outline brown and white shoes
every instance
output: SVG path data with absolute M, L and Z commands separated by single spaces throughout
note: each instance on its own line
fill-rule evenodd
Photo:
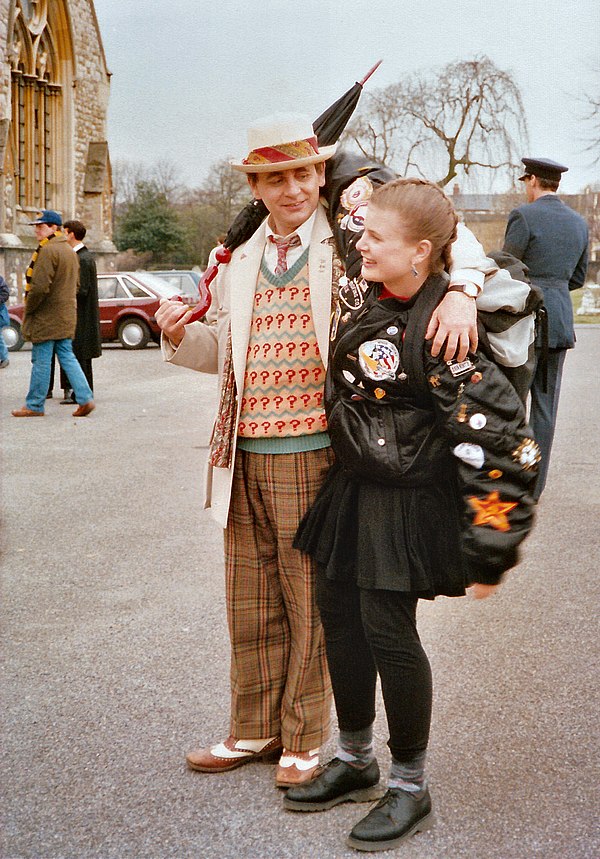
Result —
M 265 762 L 270 760 L 275 761 L 282 753 L 281 741 L 279 737 L 249 740 L 237 740 L 231 736 L 224 741 L 212 747 L 190 752 L 186 757 L 187 766 L 193 770 L 206 773 L 219 773 L 229 771 L 248 763 L 259 760 Z
M 311 781 L 315 774 L 319 765 L 319 747 L 308 752 L 292 752 L 284 749 L 276 771 L 276 785 L 281 788 L 285 788 L 297 786 L 305 783 Z
M 317 771 L 319 760 L 319 748 L 306 752 L 291 752 L 282 748 L 280 737 L 261 739 L 238 739 L 230 735 L 225 741 L 211 747 L 190 752 L 186 757 L 187 766 L 192 770 L 207 773 L 220 773 L 230 771 L 253 761 L 274 762 L 279 759 L 276 774 L 276 787 L 286 788 L 303 784 L 311 780 Z

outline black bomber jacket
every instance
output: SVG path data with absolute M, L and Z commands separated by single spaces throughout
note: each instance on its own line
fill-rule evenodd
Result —
M 325 401 L 330 438 L 339 463 L 361 479 L 409 487 L 433 480 L 453 480 L 462 499 L 464 522 L 461 539 L 469 580 L 493 584 L 518 561 L 518 547 L 532 527 L 535 507 L 531 494 L 536 478 L 540 454 L 526 420 L 525 409 L 516 391 L 498 366 L 481 351 L 471 355 L 462 363 L 432 357 L 423 329 L 430 316 L 430 306 L 422 313 L 429 291 L 436 286 L 445 289 L 445 275 L 433 275 L 412 300 L 380 299 L 381 285 L 352 281 L 340 289 L 333 319 Z

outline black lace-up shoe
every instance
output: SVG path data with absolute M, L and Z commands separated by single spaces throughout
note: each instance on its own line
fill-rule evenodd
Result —
M 326 810 L 338 804 L 346 802 L 369 802 L 381 796 L 382 790 L 378 786 L 380 776 L 379 767 L 375 759 L 364 769 L 355 768 L 335 757 L 307 784 L 289 789 L 283 801 L 284 809 L 307 812 Z
M 412 835 L 430 828 L 434 822 L 430 795 L 428 789 L 422 798 L 418 799 L 409 793 L 392 787 L 376 805 L 352 830 L 347 840 L 349 846 L 362 851 L 378 851 L 393 848 Z

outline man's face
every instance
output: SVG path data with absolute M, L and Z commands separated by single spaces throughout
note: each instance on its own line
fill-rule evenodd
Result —
M 55 232 L 56 228 L 54 225 L 44 224 L 35 224 L 34 227 L 35 234 L 38 242 L 51 235 Z
M 307 221 L 317 208 L 319 197 L 319 190 L 325 183 L 324 163 L 307 165 L 303 167 L 273 172 L 254 174 L 248 178 L 255 199 L 263 201 L 271 216 L 270 225 L 274 232 L 286 237 Z

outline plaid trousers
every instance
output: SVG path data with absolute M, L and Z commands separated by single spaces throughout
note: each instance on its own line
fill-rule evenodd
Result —
M 290 751 L 301 752 L 320 746 L 328 737 L 332 698 L 322 631 L 315 596 L 315 569 L 310 558 L 292 547 L 292 543 L 300 521 L 314 500 L 333 458 L 331 448 L 288 454 L 260 454 L 237 450 L 228 525 L 225 531 L 226 597 L 231 650 L 231 735 L 245 739 L 281 736 L 284 747 Z

